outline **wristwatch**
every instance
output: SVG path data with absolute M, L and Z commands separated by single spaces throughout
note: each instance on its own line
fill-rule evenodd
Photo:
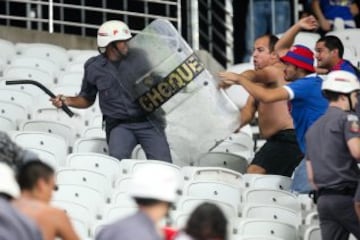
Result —
M 66 96 L 62 95 L 61 94 L 60 99 L 62 102 L 65 102 L 66 98 Z

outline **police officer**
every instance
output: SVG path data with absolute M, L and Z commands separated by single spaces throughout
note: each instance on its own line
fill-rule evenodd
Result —
M 306 155 L 309 181 L 313 184 L 318 193 L 317 208 L 319 213 L 320 225 L 322 235 L 322 239 L 348 239 L 350 233 L 360 240 L 360 229 L 354 206 L 354 197 L 360 175 L 360 171 L 356 162 L 360 160 L 360 140 L 359 121 L 358 117 L 354 114 L 354 110 L 357 103 L 357 96 L 360 89 L 360 85 L 357 77 L 353 74 L 343 70 L 338 71 L 332 71 L 322 85 L 322 90 L 324 95 L 330 102 L 327 112 L 311 126 L 306 135 L 306 143 L 308 147 Z
M 94 103 L 97 93 L 99 94 L 99 100 L 100 108 L 104 117 L 106 126 L 106 135 L 109 146 L 109 154 L 119 159 L 130 158 L 135 145 L 140 144 L 145 152 L 147 158 L 161 160 L 171 162 L 169 146 L 165 135 L 164 128 L 163 119 L 150 116 L 144 111 L 136 101 L 134 90 L 134 82 L 137 80 L 133 73 L 141 66 L 147 64 L 146 57 L 140 49 L 129 49 L 128 42 L 132 36 L 127 25 L 121 21 L 111 20 L 102 24 L 98 30 L 97 39 L 97 44 L 100 54 L 88 60 L 85 64 L 85 72 L 80 93 L 74 97 L 60 95 L 55 98 L 51 99 L 53 103 L 56 107 L 61 107 L 63 103 L 71 107 L 82 108 L 88 108 Z
M 171 205 L 177 199 L 177 191 L 180 185 L 180 176 L 173 171 L 162 165 L 154 165 L 146 165 L 135 172 L 130 184 L 129 194 L 135 201 L 139 209 L 135 214 L 115 222 L 104 227 L 96 237 L 96 240 L 107 240 L 111 239 L 132 240 L 160 240 L 164 239 L 159 228 L 159 224 L 167 215 Z

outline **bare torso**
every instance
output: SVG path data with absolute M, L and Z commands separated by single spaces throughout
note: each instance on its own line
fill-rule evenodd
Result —
M 259 127 L 261 136 L 266 139 L 272 136 L 278 132 L 282 130 L 289 129 L 293 129 L 294 127 L 292 118 L 289 111 L 288 105 L 288 101 L 278 101 L 280 102 L 268 103 L 259 103 L 257 109 L 258 113 Z M 283 67 L 280 63 L 271 69 L 276 72 L 277 80 L 269 84 L 264 84 L 265 87 L 272 88 L 282 86 L 286 83 L 284 79 Z
M 57 237 L 60 237 L 60 239 L 78 239 L 70 224 L 70 222 L 66 215 L 64 211 L 52 207 L 47 204 L 37 200 L 33 200 L 28 198 L 21 198 L 13 202 L 14 206 L 18 209 L 24 214 L 35 221 L 39 227 L 43 235 L 43 240 L 53 240 Z

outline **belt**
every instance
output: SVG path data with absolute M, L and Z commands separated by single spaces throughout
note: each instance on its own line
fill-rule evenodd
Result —
M 327 195 L 345 195 L 354 196 L 356 191 L 356 188 L 352 187 L 346 187 L 342 189 L 340 189 L 322 188 L 318 190 L 318 196 Z

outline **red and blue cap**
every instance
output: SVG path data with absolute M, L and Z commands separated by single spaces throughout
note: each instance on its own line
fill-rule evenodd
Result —
M 314 61 L 314 55 L 312 51 L 308 48 L 306 46 L 300 45 L 295 45 L 290 48 L 290 49 L 286 54 L 286 55 L 280 58 L 282 62 L 289 63 L 313 73 L 315 70 L 314 65 L 313 67 Z

